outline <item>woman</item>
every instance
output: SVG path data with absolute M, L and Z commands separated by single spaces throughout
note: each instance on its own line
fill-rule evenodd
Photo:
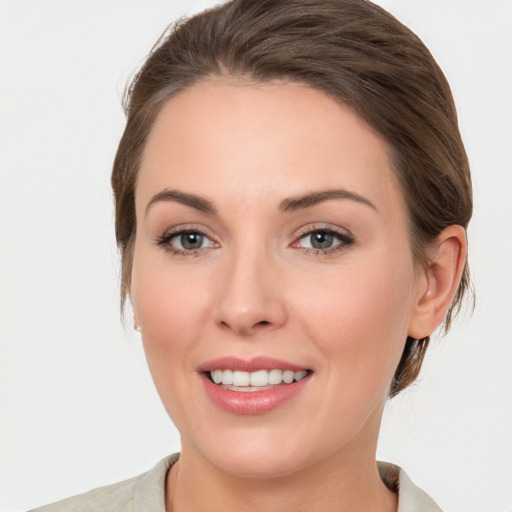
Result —
M 122 301 L 131 298 L 136 330 L 140 330 L 149 367 L 163 403 L 181 435 L 182 454 L 169 457 L 143 476 L 38 510 L 152 510 L 156 511 L 229 510 L 317 510 L 434 511 L 440 508 L 397 467 L 374 462 L 384 403 L 416 380 L 432 332 L 444 321 L 447 329 L 469 284 L 466 260 L 466 231 L 472 209 L 469 167 L 459 133 L 452 97 L 444 76 L 420 40 L 383 10 L 363 0 L 234 1 L 180 23 L 161 40 L 135 79 L 127 99 L 128 122 L 115 159 L 112 180 L 116 205 L 116 234 L 122 257 Z

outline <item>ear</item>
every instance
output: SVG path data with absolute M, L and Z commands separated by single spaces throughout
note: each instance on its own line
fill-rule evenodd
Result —
M 133 327 L 135 331 L 140 332 L 141 330 L 140 324 L 139 324 L 136 313 L 133 310 L 133 305 L 132 303 L 133 319 Z
M 134 312 L 133 319 L 133 326 L 135 331 L 140 332 L 141 330 L 141 328 L 139 322 L 138 322 L 136 314 Z
M 465 228 L 454 224 L 443 230 L 436 239 L 427 253 L 427 264 L 421 271 L 418 280 L 417 292 L 414 307 L 409 326 L 408 335 L 416 339 L 421 339 L 430 335 L 442 322 L 451 304 L 457 289 L 465 266 L 467 255 L 467 245 Z

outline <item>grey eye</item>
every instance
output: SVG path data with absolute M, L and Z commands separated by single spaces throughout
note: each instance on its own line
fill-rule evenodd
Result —
M 310 239 L 310 244 L 312 248 L 317 249 L 327 249 L 332 247 L 335 240 L 334 236 L 328 232 L 322 231 L 318 231 L 308 235 Z
M 180 242 L 183 249 L 188 250 L 192 250 L 202 248 L 205 237 L 201 233 L 190 232 L 180 235 Z
M 171 247 L 180 251 L 192 251 L 213 246 L 213 241 L 204 234 L 197 231 L 182 231 L 184 232 L 177 233 L 168 239 L 168 242 Z
M 302 236 L 299 242 L 299 246 L 306 249 L 318 250 L 323 251 L 327 251 L 336 247 L 345 242 L 343 235 L 338 234 L 327 230 L 315 230 L 307 233 Z

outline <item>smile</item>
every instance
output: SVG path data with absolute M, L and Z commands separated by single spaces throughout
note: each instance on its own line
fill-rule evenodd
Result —
M 239 415 L 255 415 L 268 413 L 277 408 L 282 404 L 303 394 L 314 376 L 313 370 L 292 362 L 266 357 L 256 357 L 249 360 L 245 360 L 234 357 L 225 357 L 207 362 L 198 368 L 206 394 L 214 404 L 227 412 Z
M 304 370 L 296 371 L 290 370 L 274 369 L 268 370 L 264 369 L 252 372 L 227 369 L 216 369 L 209 372 L 210 379 L 216 384 L 232 391 L 250 392 L 261 391 L 283 383 L 288 384 L 299 381 L 306 377 L 309 371 Z

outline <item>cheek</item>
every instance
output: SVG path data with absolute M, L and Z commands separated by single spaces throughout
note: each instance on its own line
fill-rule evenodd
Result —
M 201 334 L 204 324 L 207 297 L 199 275 L 192 280 L 186 271 L 166 264 L 165 258 L 160 255 L 145 254 L 143 250 L 136 254 L 133 267 L 131 297 L 136 321 L 141 327 L 143 344 L 149 366 L 156 385 L 166 404 L 165 394 L 177 384 L 172 382 L 179 372 L 193 371 L 189 361 Z
M 302 324 L 310 338 L 316 342 L 333 368 L 335 363 L 350 387 L 386 387 L 393 375 L 401 355 L 406 340 L 413 299 L 413 282 L 414 274 L 412 261 L 406 258 L 372 258 L 373 264 L 350 265 L 330 275 L 316 276 L 308 280 L 308 293 L 304 294 L 296 316 L 308 320 Z
M 201 424 L 187 412 L 190 408 L 190 401 L 189 377 L 196 373 L 193 365 L 194 355 L 199 348 L 197 341 L 201 339 L 204 326 L 206 294 L 200 285 L 201 279 L 191 279 L 187 272 L 174 269 L 157 257 L 145 254 L 141 251 L 134 260 L 132 276 L 132 302 L 137 321 L 141 326 L 142 340 L 147 361 L 152 377 L 163 404 L 174 423 L 181 432 L 189 422 L 195 423 L 196 430 L 201 431 Z
M 164 336 L 174 338 L 178 336 L 180 340 L 200 325 L 198 321 L 204 309 L 204 304 L 207 299 L 205 290 L 209 282 L 195 271 L 192 279 L 186 268 L 169 264 L 165 255 L 141 248 L 135 255 L 132 274 L 131 298 L 135 315 L 144 332 L 152 337 Z

